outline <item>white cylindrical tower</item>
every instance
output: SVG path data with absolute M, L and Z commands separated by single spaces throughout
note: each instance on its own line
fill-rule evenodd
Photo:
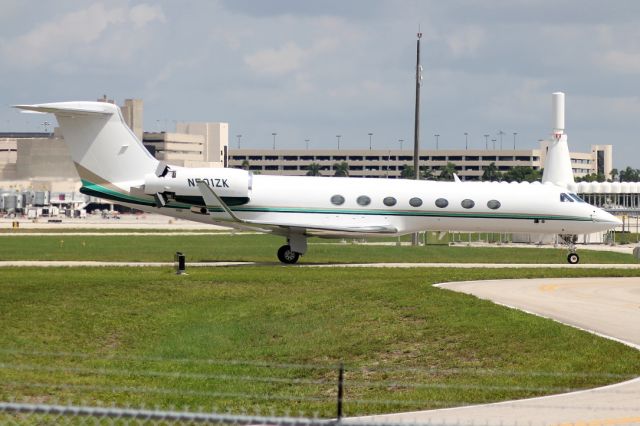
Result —
M 552 136 L 549 142 L 548 151 L 546 155 L 542 180 L 543 183 L 552 183 L 561 186 L 566 186 L 574 181 L 573 173 L 567 140 L 567 136 L 564 132 L 565 128 L 565 94 L 562 92 L 556 92 L 552 94 Z
M 552 115 L 553 133 L 564 133 L 565 125 L 565 94 L 562 92 L 554 92 L 552 95 Z

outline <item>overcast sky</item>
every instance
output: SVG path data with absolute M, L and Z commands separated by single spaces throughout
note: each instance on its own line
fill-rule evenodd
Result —
M 567 95 L 567 130 L 571 151 L 588 151 L 591 144 L 608 143 L 614 144 L 614 167 L 640 167 L 638 149 L 640 123 L 640 1 L 540 1 L 518 0 L 438 1 L 336 1 L 262 0 L 150 1 L 0 0 L 0 94 L 4 105 L 71 100 L 93 100 L 104 94 L 121 104 L 125 98 L 142 98 L 145 103 L 145 130 L 173 130 L 175 121 L 227 121 L 230 125 L 230 145 L 237 147 L 237 134 L 242 134 L 242 147 L 270 148 L 276 131 L 278 148 L 304 148 L 306 138 L 314 148 L 335 148 L 337 134 L 342 135 L 341 148 L 366 148 L 372 132 L 374 148 L 394 149 L 402 138 L 406 150 L 413 138 L 414 79 L 416 31 L 421 27 L 424 82 L 422 89 L 422 147 L 435 148 L 434 134 L 440 134 L 440 148 L 463 149 L 467 131 L 471 148 L 484 147 L 484 133 L 499 140 L 498 131 L 505 131 L 504 148 L 513 147 L 513 132 L 517 132 L 517 147 L 534 148 L 551 132 L 551 92 L 564 91 Z M 0 109 L 0 130 L 41 130 L 42 117 L 19 114 L 7 107 Z

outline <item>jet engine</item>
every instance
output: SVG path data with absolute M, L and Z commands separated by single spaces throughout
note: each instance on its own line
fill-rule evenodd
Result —
M 158 207 L 163 207 L 173 200 L 179 203 L 201 206 L 205 205 L 203 198 L 197 183 L 203 180 L 227 205 L 240 205 L 249 202 L 251 187 L 251 174 L 246 170 L 223 168 L 187 168 L 171 166 L 160 163 L 155 174 L 149 174 L 145 176 L 144 193 L 153 196 Z

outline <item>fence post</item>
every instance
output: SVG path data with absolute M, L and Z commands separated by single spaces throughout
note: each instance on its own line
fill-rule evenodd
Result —
M 344 371 L 344 367 L 343 363 L 340 363 L 339 371 L 338 386 L 337 409 L 337 420 L 340 421 L 343 416 L 343 403 Z

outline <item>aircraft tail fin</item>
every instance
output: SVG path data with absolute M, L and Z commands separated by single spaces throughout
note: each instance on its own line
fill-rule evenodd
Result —
M 22 110 L 54 114 L 61 128 L 64 139 L 84 186 L 88 183 L 106 186 L 114 186 L 127 191 L 133 186 L 138 186 L 144 183 L 145 174 L 153 173 L 160 163 L 150 154 L 125 123 L 118 106 L 102 102 L 64 102 L 30 105 L 15 105 Z

